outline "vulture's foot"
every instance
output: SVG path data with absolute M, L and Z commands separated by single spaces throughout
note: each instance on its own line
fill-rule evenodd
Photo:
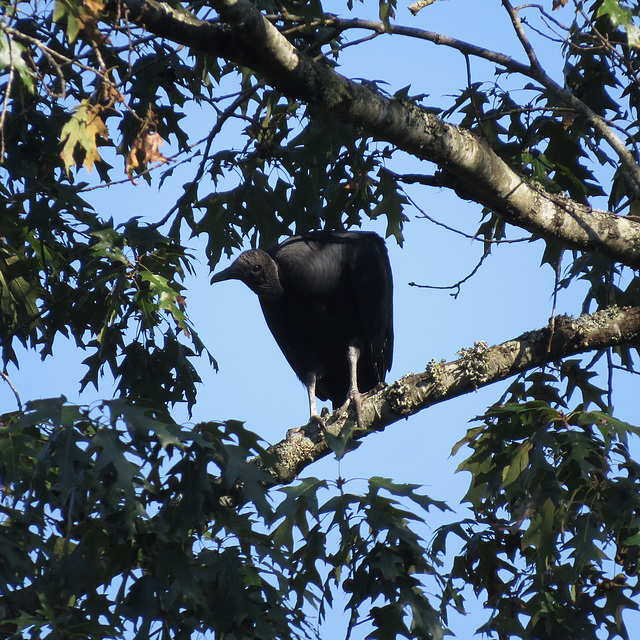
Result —
M 319 442 L 326 426 L 326 421 L 325 419 L 328 414 L 328 410 L 325 406 L 322 411 L 322 416 L 315 414 L 311 415 L 307 424 L 287 430 L 287 438 L 294 437 L 297 433 L 315 442 Z
M 307 426 L 314 424 L 318 426 L 319 428 L 324 429 L 326 426 L 326 419 L 330 414 L 329 410 L 326 406 L 322 407 L 321 414 L 313 413 L 310 415 L 309 422 Z
M 363 394 L 357 391 L 351 392 L 347 400 L 339 410 L 340 414 L 348 412 L 351 407 L 355 410 L 357 426 L 362 428 L 364 424 L 362 409 L 362 404 Z

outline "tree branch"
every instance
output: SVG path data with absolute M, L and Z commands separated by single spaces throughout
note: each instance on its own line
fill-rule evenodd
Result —
M 467 130 L 450 125 L 418 106 L 384 96 L 368 85 L 356 83 L 302 54 L 247 0 L 213 0 L 223 20 L 233 26 L 201 21 L 154 0 L 120 0 L 128 10 L 129 19 L 159 35 L 211 54 L 220 56 L 251 68 L 288 96 L 305 101 L 339 118 L 363 127 L 372 135 L 422 159 L 429 160 L 440 166 L 449 177 L 447 184 L 462 197 L 479 203 L 498 213 L 508 222 L 544 237 L 557 240 L 574 249 L 599 253 L 626 265 L 640 268 L 640 225 L 632 220 L 577 203 L 561 195 L 551 194 L 515 173 L 490 148 Z
M 576 318 L 557 316 L 553 324 L 538 330 L 526 333 L 512 340 L 490 347 L 483 343 L 477 343 L 473 348 L 460 350 L 460 359 L 447 363 L 432 362 L 423 373 L 407 375 L 376 393 L 371 393 L 362 403 L 362 427 L 353 426 L 351 435 L 354 440 L 361 439 L 372 433 L 384 430 L 387 426 L 438 403 L 446 401 L 526 371 L 569 356 L 616 346 L 640 345 L 640 307 L 611 308 Z M 284 440 L 269 448 L 265 457 L 254 462 L 269 471 L 277 484 L 289 484 L 307 466 L 331 453 L 328 441 L 313 422 L 303 428 L 292 430 Z M 326 430 L 335 437 L 340 434 L 348 420 L 353 424 L 354 420 L 352 413 L 342 414 L 338 411 L 328 418 Z
M 519 62 L 510 56 L 446 35 L 414 27 L 393 24 L 387 25 L 377 21 L 357 18 L 342 18 L 337 16 L 327 15 L 320 23 L 325 26 L 333 26 L 341 32 L 351 29 L 355 29 L 372 31 L 380 35 L 385 34 L 399 35 L 427 41 L 437 45 L 444 46 L 454 49 L 466 56 L 474 56 L 495 63 L 510 72 L 529 76 L 531 71 L 528 66 Z
M 550 78 L 544 71 L 540 65 L 524 30 L 518 14 L 518 9 L 514 9 L 509 0 L 502 0 L 503 5 L 508 12 L 517 35 L 529 58 L 531 65 L 531 71 L 528 75 L 539 82 L 557 99 L 590 121 L 599 134 L 606 140 L 618 156 L 626 170 L 628 178 L 636 194 L 640 193 L 640 169 L 634 157 L 621 140 L 600 116 L 575 96 Z
M 386 33 L 400 35 L 427 41 L 454 49 L 466 56 L 472 56 L 492 62 L 502 67 L 508 72 L 522 75 L 536 81 L 543 87 L 560 103 L 586 118 L 609 144 L 618 156 L 625 168 L 630 181 L 637 193 L 640 189 L 640 169 L 633 155 L 603 118 L 598 115 L 583 102 L 552 79 L 542 68 L 532 46 L 525 33 L 517 12 L 507 0 L 503 0 L 503 4 L 508 12 L 517 35 L 530 61 L 530 65 L 523 64 L 510 56 L 445 35 L 413 27 L 398 25 L 385 25 L 381 22 L 359 19 L 346 19 L 335 16 L 328 16 L 319 22 L 325 26 L 332 26 L 342 32 L 348 29 L 360 29 L 369 30 L 381 35 Z

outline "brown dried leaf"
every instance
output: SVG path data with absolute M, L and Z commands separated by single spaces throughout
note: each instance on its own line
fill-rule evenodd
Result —
M 569 113 L 564 116 L 563 117 L 563 127 L 565 131 L 572 125 L 575 119 L 575 113 Z
M 101 97 L 103 102 L 112 105 L 115 103 L 125 103 L 125 98 L 118 88 L 113 82 L 108 72 L 103 79 Z
M 92 11 L 96 13 L 100 13 L 104 10 L 105 4 L 102 0 L 84 0 L 84 4 Z
M 132 172 L 139 168 L 139 172 L 144 171 L 149 163 L 156 162 L 168 162 L 168 159 L 160 153 L 159 148 L 164 142 L 160 135 L 155 131 L 149 131 L 136 139 L 133 144 L 127 156 L 125 166 L 126 173 L 133 184 L 137 184 L 133 178 Z
M 98 26 L 98 20 L 94 14 L 86 13 L 79 13 L 77 16 L 79 30 L 83 31 L 85 37 L 97 44 L 105 44 L 110 43 L 110 39 L 103 34 Z

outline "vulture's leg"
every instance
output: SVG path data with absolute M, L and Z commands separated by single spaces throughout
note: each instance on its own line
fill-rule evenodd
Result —
M 362 414 L 362 394 L 359 392 L 357 378 L 357 369 L 360 352 L 358 348 L 349 344 L 348 351 L 349 375 L 350 379 L 348 395 L 347 401 L 344 406 L 346 406 L 351 403 L 355 409 L 358 427 L 363 425 Z
M 309 378 L 306 382 L 305 385 L 307 389 L 310 413 L 310 419 L 314 419 L 314 417 L 318 417 L 317 415 L 316 400 L 315 394 L 316 386 L 316 378 L 315 374 L 310 374 Z
M 313 372 L 308 374 L 304 383 L 307 389 L 308 395 L 310 414 L 310 418 L 309 422 L 314 422 L 323 428 L 325 425 L 325 420 L 317 413 L 316 398 L 316 386 L 317 376 L 315 372 Z
M 315 424 L 311 431 L 318 431 L 318 428 L 325 428 L 325 420 L 317 414 L 316 399 L 315 393 L 317 377 L 315 373 L 309 373 L 303 381 L 307 389 L 308 395 L 310 415 L 309 421 L 306 425 L 290 429 L 287 433 L 287 437 L 291 437 L 297 433 L 302 433 L 310 437 L 309 425 Z

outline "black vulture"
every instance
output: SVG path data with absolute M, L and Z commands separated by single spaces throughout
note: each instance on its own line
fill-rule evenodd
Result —
M 360 423 L 360 394 L 370 390 L 383 381 L 392 364 L 393 334 L 392 303 L 392 275 L 384 241 L 375 233 L 358 231 L 352 232 L 320 231 L 290 238 L 268 251 L 246 250 L 227 268 L 212 277 L 211 283 L 232 279 L 241 280 L 258 295 L 266 322 L 287 360 L 308 391 L 311 419 L 318 419 L 315 396 L 323 400 L 331 400 L 334 409 L 352 399 Z

